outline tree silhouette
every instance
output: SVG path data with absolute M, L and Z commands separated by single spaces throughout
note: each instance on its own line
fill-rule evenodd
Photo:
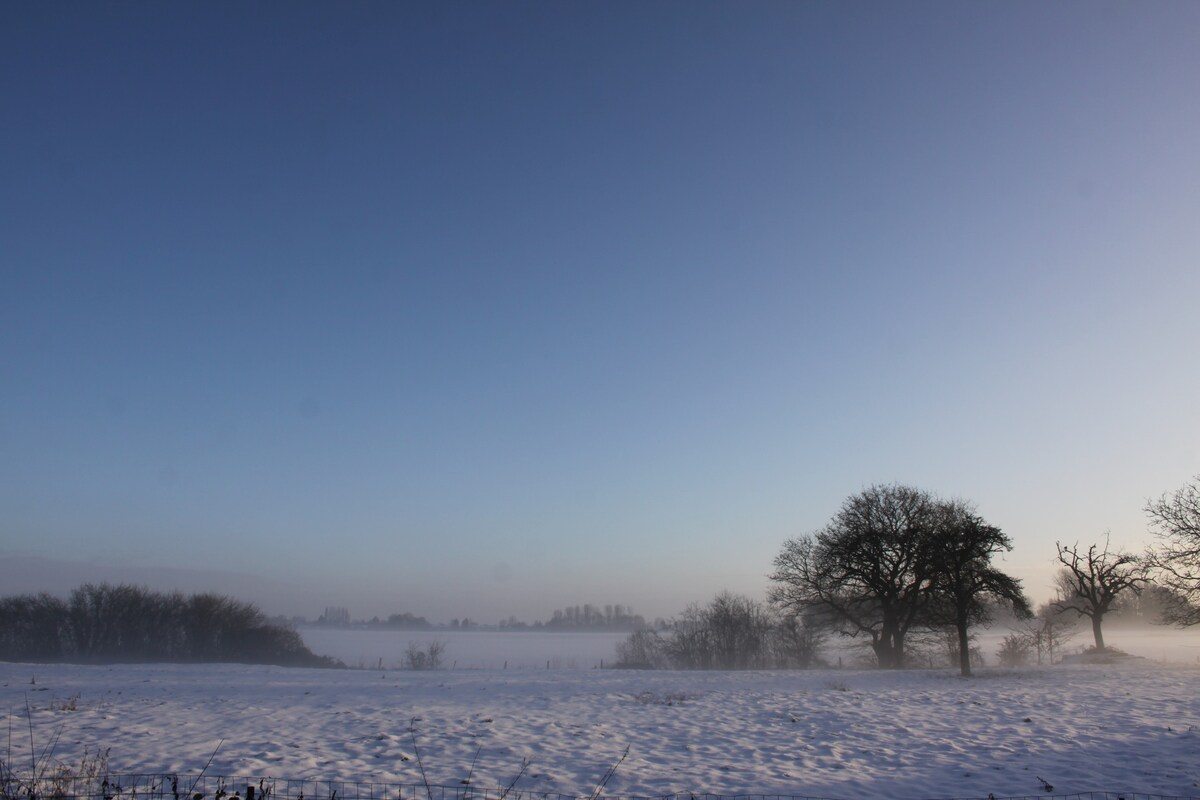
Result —
M 1146 580 L 1146 570 L 1141 558 L 1133 554 L 1110 550 L 1109 538 L 1106 534 L 1103 550 L 1093 543 L 1084 554 L 1080 552 L 1078 543 L 1069 547 L 1056 542 L 1058 561 L 1066 567 L 1059 575 L 1059 589 L 1064 597 L 1055 603 L 1060 608 L 1090 618 L 1097 651 L 1105 650 L 1102 628 L 1103 617 L 1108 613 L 1117 597 L 1124 591 L 1139 593 Z
M 880 668 L 900 668 L 904 663 L 905 637 L 918 621 L 930 598 L 929 592 L 936 568 L 933 556 L 938 505 L 929 493 L 903 485 L 874 486 L 848 498 L 830 523 L 816 534 L 787 540 L 773 565 L 771 601 L 794 613 L 816 612 L 844 636 L 868 636 Z
M 1157 582 L 1171 591 L 1179 599 L 1163 608 L 1163 620 L 1182 626 L 1200 625 L 1200 474 L 1176 492 L 1163 494 L 1158 500 L 1148 502 L 1144 509 L 1149 517 L 1151 529 L 1159 543 L 1150 549 L 1147 559 L 1155 574 Z
M 985 622 L 990 618 L 988 600 L 1010 604 L 1019 619 L 1031 617 L 1030 605 L 1022 590 L 1020 582 L 991 564 L 993 557 L 1012 550 L 1011 539 L 997 527 L 986 523 L 970 506 L 962 502 L 947 502 L 940 505 L 933 552 L 936 564 L 931 588 L 935 598 L 933 614 L 947 620 L 957 632 L 960 669 L 962 676 L 970 676 L 969 625 Z

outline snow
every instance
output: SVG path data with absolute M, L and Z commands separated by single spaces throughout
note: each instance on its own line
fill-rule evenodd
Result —
M 460 786 L 478 752 L 472 784 L 478 788 L 507 786 L 529 760 L 518 789 L 588 795 L 622 753 L 630 752 L 606 787 L 606 794 L 771 793 L 843 798 L 996 797 L 1043 794 L 1043 778 L 1060 794 L 1104 790 L 1200 797 L 1200 666 L 1131 659 L 1122 664 L 986 669 L 973 679 L 961 679 L 950 670 L 761 672 L 736 673 L 570 669 L 464 669 L 435 671 L 321 670 L 232 665 L 143 665 L 97 666 L 0 664 L 0 707 L 9 715 L 11 761 L 28 746 L 27 700 L 38 748 L 58 733 L 57 757 L 70 763 L 86 749 L 108 748 L 113 771 L 198 773 L 221 742 L 207 775 L 421 784 L 411 727 L 430 783 Z

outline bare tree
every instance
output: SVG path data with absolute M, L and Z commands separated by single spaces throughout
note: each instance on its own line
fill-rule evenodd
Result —
M 745 596 L 723 591 L 704 606 L 692 603 L 660 633 L 648 630 L 634 632 L 616 646 L 617 666 L 627 668 L 657 668 L 738 670 L 772 668 L 807 668 L 815 664 L 824 633 L 799 616 L 782 616 L 761 602 Z
M 715 597 L 706 610 L 706 621 L 710 634 L 713 664 L 718 669 L 732 670 L 764 667 L 768 653 L 768 636 L 773 624 L 770 614 L 761 603 L 750 598 L 724 591 Z
M 1029 654 L 1032 646 L 1030 641 L 1020 633 L 1012 633 L 1005 636 L 998 653 L 998 659 L 1001 666 L 1008 667 L 1019 667 L 1028 664 Z
M 629 634 L 626 639 L 616 645 L 617 667 L 629 669 L 655 669 L 665 667 L 668 663 L 664 650 L 665 645 L 662 639 L 654 630 L 641 630 Z
M 427 643 L 423 650 L 417 643 L 409 641 L 405 653 L 405 663 L 410 670 L 436 670 L 441 668 L 446 647 L 445 643 L 440 641 L 432 641 Z
M 1038 666 L 1044 663 L 1055 664 L 1056 654 L 1077 634 L 1077 624 L 1079 617 L 1066 615 L 1062 609 L 1054 603 L 1047 603 L 1039 607 L 1035 616 L 1025 621 L 1020 635 L 1035 652 Z
M 1059 575 L 1060 600 L 1054 604 L 1065 611 L 1072 611 L 1091 620 L 1096 649 L 1102 652 L 1105 648 L 1102 630 L 1102 621 L 1118 596 L 1125 591 L 1140 592 L 1146 581 L 1146 568 L 1139 556 L 1121 551 L 1111 551 L 1107 534 L 1103 550 L 1093 543 L 1084 554 L 1080 552 L 1078 543 L 1069 547 L 1056 542 L 1058 561 L 1066 567 Z
M 70 627 L 68 623 L 68 608 L 65 602 L 46 593 L 35 595 L 15 596 L 0 598 L 0 661 L 57 661 L 73 655 Z
M 935 568 L 932 555 L 936 520 L 936 502 L 928 493 L 908 486 L 875 486 L 848 498 L 830 523 L 814 535 L 788 540 L 775 560 L 770 598 L 786 613 L 816 612 L 843 636 L 868 636 L 880 668 L 899 668 L 904 665 L 905 638 L 928 605 Z
M 1149 501 L 1144 509 L 1149 518 L 1151 531 L 1158 538 L 1158 544 L 1149 550 L 1147 560 L 1159 584 L 1170 590 L 1182 601 L 1170 604 L 1164 609 L 1163 620 L 1183 627 L 1200 624 L 1200 474 L 1191 482 L 1173 493 L 1165 493 L 1157 501 Z
M 678 618 L 672 620 L 670 625 L 671 631 L 669 636 L 664 639 L 664 652 L 670 662 L 678 669 L 709 669 L 713 668 L 711 630 L 708 625 L 706 610 L 697 603 L 690 603 Z
M 966 502 L 954 501 L 939 504 L 938 522 L 932 554 L 936 564 L 931 586 L 935 601 L 932 606 L 934 616 L 947 620 L 957 633 L 957 652 L 961 675 L 971 676 L 970 625 L 987 622 L 990 618 L 990 610 L 987 600 L 1011 605 L 1018 618 L 1032 616 L 1029 603 L 1018 581 L 991 564 L 993 557 L 1012 550 L 1011 539 L 997 527 L 987 524 Z
M 794 614 L 781 616 L 771 631 L 768 643 L 771 654 L 772 667 L 788 669 L 808 669 L 820 663 L 819 653 L 827 634 L 826 630 L 801 616 Z
M 661 654 L 678 669 L 753 669 L 766 667 L 771 656 L 770 639 L 775 621 L 770 612 L 763 604 L 750 598 L 723 591 L 707 605 L 690 604 L 679 618 L 673 621 L 670 634 L 661 639 Z M 630 649 L 636 644 L 631 637 L 627 642 Z

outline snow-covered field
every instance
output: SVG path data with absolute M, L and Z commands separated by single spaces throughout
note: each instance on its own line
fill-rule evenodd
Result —
M 0 664 L 0 709 L 8 714 L 9 758 L 28 757 L 27 699 L 38 749 L 58 733 L 57 757 L 71 762 L 85 749 L 109 748 L 112 770 L 198 772 L 223 739 L 207 774 L 421 783 L 410 724 L 430 783 L 460 786 L 477 754 L 472 785 L 503 788 L 529 762 L 517 789 L 588 794 L 628 746 L 628 755 L 606 788 L 607 794 L 773 793 L 845 798 L 997 797 L 1046 794 L 1041 778 L 1054 785 L 1053 794 L 1103 790 L 1200 797 L 1200 666 L 1135 660 L 1121 665 L 1061 666 L 1015 670 L 986 669 L 976 679 L 962 680 L 948 670 L 703 673 L 563 669 L 403 671 L 291 669 L 229 665 L 138 665 L 102 667 Z

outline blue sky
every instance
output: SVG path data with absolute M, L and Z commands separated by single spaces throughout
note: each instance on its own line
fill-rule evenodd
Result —
M 723 588 L 759 595 L 781 542 L 826 523 L 846 496 L 874 483 L 902 482 L 971 501 L 1017 543 L 1007 563 L 1036 597 L 1047 595 L 1055 539 L 1144 543 L 1143 503 L 1200 472 L 1200 371 L 1195 369 L 1200 289 L 1200 7 L 1193 3 L 667 3 L 7 4 L 0 11 L 0 272 L 0 546 L 20 589 L 65 590 L 78 575 L 167 586 L 228 586 L 272 612 L 317 615 L 326 604 L 348 605 L 357 617 L 406 610 L 435 618 L 544 618 L 563 604 L 621 602 L 664 617 Z

